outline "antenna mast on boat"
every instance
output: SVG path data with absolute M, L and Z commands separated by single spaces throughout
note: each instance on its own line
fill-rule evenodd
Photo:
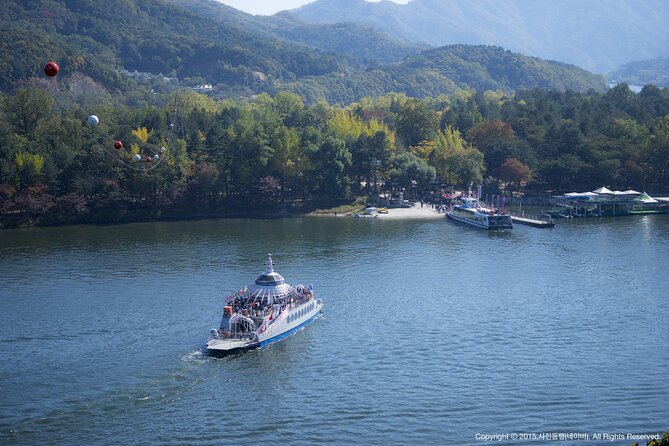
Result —
M 271 256 L 271 253 L 268 254 L 268 259 L 266 263 L 266 266 L 267 268 L 265 272 L 266 275 L 269 274 L 273 273 L 273 264 Z

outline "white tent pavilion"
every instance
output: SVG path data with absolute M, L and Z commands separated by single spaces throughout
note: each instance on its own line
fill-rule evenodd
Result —
M 645 192 L 643 192 L 640 196 L 634 199 L 633 201 L 642 203 L 647 204 L 653 204 L 658 203 L 658 201 L 651 197 Z
M 592 192 L 585 192 L 581 193 L 577 192 L 572 192 L 564 194 L 565 197 L 591 197 L 598 196 L 599 194 Z

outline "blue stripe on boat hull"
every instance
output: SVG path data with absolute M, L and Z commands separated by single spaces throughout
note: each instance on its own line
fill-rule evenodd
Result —
M 297 331 L 301 328 L 307 325 L 317 319 L 321 312 L 317 312 L 316 314 L 301 324 L 293 328 L 278 335 L 260 342 L 259 347 L 263 347 L 270 344 L 289 336 Z

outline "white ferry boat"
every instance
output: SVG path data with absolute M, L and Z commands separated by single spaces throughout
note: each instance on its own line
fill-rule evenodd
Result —
M 322 312 L 323 300 L 314 298 L 314 292 L 311 286 L 307 287 L 300 285 L 293 287 L 285 282 L 284 278 L 273 269 L 273 262 L 270 254 L 266 263 L 266 270 L 250 286 L 231 294 L 226 297 L 222 320 L 218 329 L 213 329 L 206 345 L 208 353 L 221 354 L 266 346 L 290 335 L 317 319 Z
M 480 228 L 488 230 L 492 230 L 513 229 L 513 224 L 510 215 L 501 210 L 486 208 L 480 203 L 478 199 L 466 197 L 461 199 L 460 203 L 455 205 L 447 212 L 447 216 L 453 220 L 471 225 Z

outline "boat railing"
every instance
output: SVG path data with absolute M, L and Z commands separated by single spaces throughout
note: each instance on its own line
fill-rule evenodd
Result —
M 253 332 L 227 331 L 222 331 L 218 329 L 212 329 L 211 335 L 211 339 L 233 339 L 238 340 L 242 339 L 246 339 L 253 340 L 257 335 Z

